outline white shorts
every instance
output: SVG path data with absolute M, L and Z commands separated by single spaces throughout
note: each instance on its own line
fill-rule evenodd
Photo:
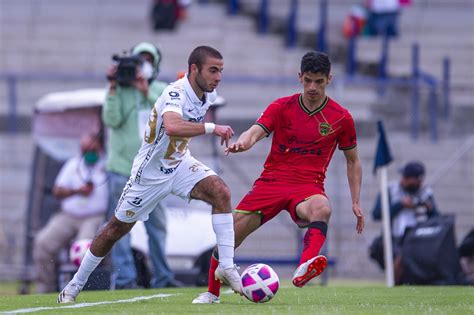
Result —
M 198 182 L 205 178 L 216 174 L 213 170 L 191 156 L 183 160 L 177 168 L 170 174 L 163 174 L 164 180 L 158 184 L 146 185 L 138 184 L 130 179 L 127 183 L 123 191 L 115 211 L 115 217 L 122 222 L 131 223 L 137 221 L 144 221 L 148 220 L 149 214 L 157 207 L 158 203 L 168 195 L 173 194 L 189 201 L 191 191 Z

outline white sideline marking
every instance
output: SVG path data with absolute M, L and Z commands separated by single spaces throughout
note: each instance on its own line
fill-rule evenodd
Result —
M 28 313 L 47 310 L 69 309 L 89 307 L 93 306 L 110 304 L 125 303 L 132 303 L 137 301 L 154 299 L 155 298 L 162 298 L 179 295 L 177 294 L 155 294 L 157 295 L 144 296 L 136 297 L 131 299 L 111 301 L 106 301 L 90 303 L 82 303 L 63 306 L 53 307 L 44 307 L 28 308 L 9 311 L 4 311 L 0 312 L 0 314 L 9 314 L 24 313 Z

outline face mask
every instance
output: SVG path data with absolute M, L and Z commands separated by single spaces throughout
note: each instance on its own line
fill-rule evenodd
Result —
M 153 67 L 150 62 L 145 61 L 141 66 L 141 72 L 145 79 L 149 80 L 149 79 L 153 78 L 154 71 Z
M 420 187 L 417 185 L 409 185 L 405 187 L 405 190 L 410 193 L 412 194 L 416 193 L 419 189 Z
M 99 154 L 95 151 L 85 151 L 83 155 L 85 163 L 88 165 L 93 165 L 97 162 L 99 158 Z

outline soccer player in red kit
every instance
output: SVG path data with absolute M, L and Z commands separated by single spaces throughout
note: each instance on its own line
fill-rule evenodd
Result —
M 293 221 L 300 227 L 307 229 L 304 239 L 304 246 L 299 265 L 294 273 L 292 281 L 296 287 L 302 287 L 309 281 L 323 272 L 327 264 L 327 258 L 318 254 L 325 241 L 331 210 L 330 203 L 324 189 L 325 174 L 336 147 L 343 151 L 347 162 L 347 175 L 352 201 L 352 210 L 357 219 L 356 228 L 357 233 L 362 233 L 364 226 L 364 217 L 359 203 L 362 174 L 361 164 L 358 156 L 356 135 L 354 122 L 349 112 L 326 95 L 325 90 L 331 79 L 330 69 L 331 64 L 327 54 L 312 51 L 303 55 L 299 77 L 304 92 L 278 99 L 271 103 L 256 122 L 226 149 L 226 153 L 236 153 L 248 150 L 258 141 L 273 133 L 272 145 L 261 175 L 255 182 L 251 190 L 236 207 L 234 215 L 235 246 L 238 247 L 246 237 L 278 214 L 282 210 L 288 211 Z M 192 303 L 219 303 L 220 283 L 216 280 L 214 272 L 218 265 L 218 253 L 214 251 L 209 272 L 208 292 L 200 294 Z

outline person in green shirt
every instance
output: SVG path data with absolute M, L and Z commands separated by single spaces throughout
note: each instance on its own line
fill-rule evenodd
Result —
M 135 80 L 128 84 L 119 81 L 117 75 L 118 64 L 112 65 L 107 74 L 109 86 L 102 112 L 102 118 L 105 125 L 108 129 L 107 144 L 107 160 L 106 165 L 109 187 L 109 204 L 107 214 L 107 219 L 112 217 L 123 190 L 130 176 L 133 161 L 141 143 L 150 111 L 167 84 L 156 79 L 161 59 L 160 51 L 152 43 L 143 42 L 132 48 L 131 54 L 140 60 L 137 68 Z M 174 278 L 174 276 L 167 263 L 164 251 L 166 240 L 166 211 L 160 203 L 158 211 L 154 211 L 148 220 L 144 222 L 149 241 L 150 254 L 154 269 L 154 275 L 151 283 L 151 287 L 173 287 L 181 285 Z M 133 288 L 137 286 L 137 273 L 130 244 L 130 235 L 128 234 L 115 244 L 112 253 L 112 262 L 113 266 L 112 281 L 112 287 L 118 289 Z

